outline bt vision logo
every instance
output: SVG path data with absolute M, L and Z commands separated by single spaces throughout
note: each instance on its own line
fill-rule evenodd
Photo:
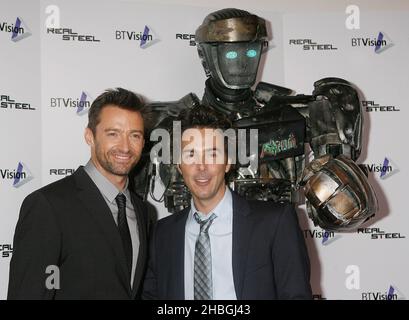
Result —
M 150 26 L 146 25 L 145 24 L 144 30 L 143 32 L 139 31 L 121 30 L 116 30 L 115 33 L 115 39 L 117 40 L 134 41 L 139 42 L 139 46 L 141 49 L 145 49 L 160 41 L 159 37 L 158 36 Z
M 351 39 L 351 43 L 352 47 L 372 47 L 374 48 L 374 52 L 378 54 L 383 52 L 394 45 L 391 39 L 382 31 L 380 31 L 377 36 L 378 37 L 372 38 L 367 37 L 363 38 L 353 38 Z
M 12 170 L 8 169 L 0 169 L 0 178 L 4 180 L 11 180 L 12 182 L 13 187 L 18 188 L 30 181 L 34 178 L 32 174 L 27 165 L 22 162 L 19 162 L 16 169 Z
M 12 33 L 11 34 L 11 39 L 14 43 L 15 42 L 22 40 L 28 37 L 32 34 L 30 30 L 21 17 L 17 17 L 15 23 L 1 22 L 0 23 L 0 32 Z
M 335 232 L 318 229 L 312 229 L 314 230 L 309 229 L 305 229 L 304 231 L 303 229 L 305 239 L 319 239 L 319 242 L 320 240 L 322 246 L 326 246 L 341 238 L 340 234 L 335 234 Z
M 87 114 L 90 107 L 92 98 L 88 92 L 82 91 L 80 96 L 78 98 L 66 97 L 50 97 L 50 107 L 54 109 L 64 109 L 75 110 L 77 115 L 80 116 Z
M 378 175 L 380 179 L 384 180 L 389 178 L 400 171 L 397 165 L 392 161 L 390 157 L 385 157 L 383 163 L 379 164 L 368 164 L 367 167 L 369 172 L 374 173 Z
M 398 289 L 396 285 L 390 285 L 388 289 L 384 292 L 362 292 L 361 295 L 362 300 L 404 300 L 406 299 L 402 292 Z

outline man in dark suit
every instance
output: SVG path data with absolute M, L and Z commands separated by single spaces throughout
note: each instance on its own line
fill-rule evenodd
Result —
M 189 110 L 182 117 L 182 149 L 179 169 L 192 195 L 191 206 L 180 213 L 175 214 L 158 221 L 150 243 L 150 256 L 144 286 L 143 299 L 190 299 L 201 300 L 240 299 L 311 299 L 312 295 L 309 281 L 310 271 L 309 260 L 303 236 L 299 227 L 296 213 L 292 205 L 258 201 L 248 201 L 231 192 L 225 183 L 225 174 L 229 171 L 230 165 L 222 132 L 214 129 L 229 129 L 229 122 L 213 109 L 200 105 Z
M 140 291 L 145 269 L 147 254 L 148 219 L 145 204 L 133 193 L 128 190 L 128 173 L 139 160 L 144 143 L 144 114 L 142 101 L 134 93 L 121 88 L 114 90 L 108 90 L 99 96 L 92 104 L 89 111 L 89 122 L 85 132 L 85 138 L 91 149 L 91 160 L 84 166 L 80 166 L 74 174 L 44 187 L 27 196 L 22 205 L 14 237 L 14 251 L 11 261 L 8 294 L 8 299 L 134 299 L 140 296 Z

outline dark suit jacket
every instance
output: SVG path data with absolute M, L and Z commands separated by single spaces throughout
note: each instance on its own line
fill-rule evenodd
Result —
M 14 237 L 14 250 L 10 265 L 8 299 L 134 299 L 139 296 L 147 258 L 147 235 L 148 219 L 145 205 L 137 196 L 131 193 L 136 214 L 140 241 L 139 253 L 132 291 L 130 284 L 130 276 L 127 271 L 126 260 L 120 236 L 111 212 L 99 190 L 81 166 L 74 174 L 44 187 L 27 196 L 22 205 Z M 48 290 L 45 285 L 47 277 L 55 275 L 54 271 L 46 274 L 46 268 L 51 265 L 59 266 L 60 273 L 60 290 Z
M 303 236 L 299 227 L 296 213 L 292 205 L 276 204 L 271 202 L 253 201 L 248 201 L 233 193 L 233 247 L 232 258 L 234 285 L 238 300 L 265 299 L 311 299 L 312 295 L 309 281 L 310 275 L 309 260 Z M 178 214 L 175 214 L 158 221 L 151 239 L 149 261 L 142 298 L 147 299 L 184 299 L 184 264 L 185 226 L 190 207 Z

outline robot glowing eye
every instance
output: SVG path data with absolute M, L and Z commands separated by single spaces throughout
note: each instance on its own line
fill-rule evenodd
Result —
M 251 49 L 246 52 L 247 57 L 252 58 L 256 56 L 257 56 L 257 51 L 253 49 Z
M 225 56 L 226 56 L 227 59 L 232 59 L 230 60 L 237 58 L 238 55 L 236 51 L 228 51 Z

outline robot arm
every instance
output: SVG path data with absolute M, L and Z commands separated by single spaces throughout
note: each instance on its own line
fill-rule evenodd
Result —
M 199 104 L 199 100 L 196 95 L 189 93 L 178 101 L 166 102 L 153 102 L 147 106 L 147 127 L 145 140 L 146 140 L 145 146 L 140 160 L 137 166 L 131 172 L 130 187 L 142 198 L 146 200 L 149 194 L 156 201 L 160 202 L 165 201 L 165 206 L 172 212 L 182 209 L 188 201 L 190 195 L 186 193 L 186 188 L 184 188 L 183 180 L 173 164 L 164 165 L 151 158 L 151 152 L 152 148 L 156 142 L 150 141 L 150 135 L 153 130 L 160 128 L 164 129 L 171 133 L 173 128 L 173 121 L 177 119 L 181 111 L 188 108 L 191 108 Z M 154 195 L 156 176 L 160 176 L 165 188 L 164 194 L 158 200 Z
M 309 113 L 307 122 L 309 141 L 315 157 L 330 154 L 335 157 L 342 154 L 355 161 L 359 156 L 361 151 L 362 129 L 362 114 L 357 90 L 347 81 L 337 78 L 324 78 L 314 83 L 313 97 L 316 99 L 308 104 Z
M 374 216 L 378 208 L 376 196 L 364 173 L 357 164 L 347 157 L 341 154 L 335 158 L 331 155 L 324 155 L 314 160 L 305 168 L 302 182 L 305 186 L 305 195 L 307 199 L 307 211 L 314 224 L 319 226 L 326 230 L 333 231 L 349 231 L 354 229 L 373 216 Z
M 369 183 L 364 171 L 354 162 L 359 156 L 361 151 L 362 127 L 362 115 L 357 91 L 349 82 L 338 78 L 326 78 L 316 82 L 313 94 L 316 100 L 308 104 L 307 134 L 315 159 L 307 165 L 304 171 L 301 183 L 304 187 L 307 200 L 307 211 L 314 224 L 327 230 L 338 231 L 348 231 L 354 229 L 374 215 L 378 208 L 375 192 Z

